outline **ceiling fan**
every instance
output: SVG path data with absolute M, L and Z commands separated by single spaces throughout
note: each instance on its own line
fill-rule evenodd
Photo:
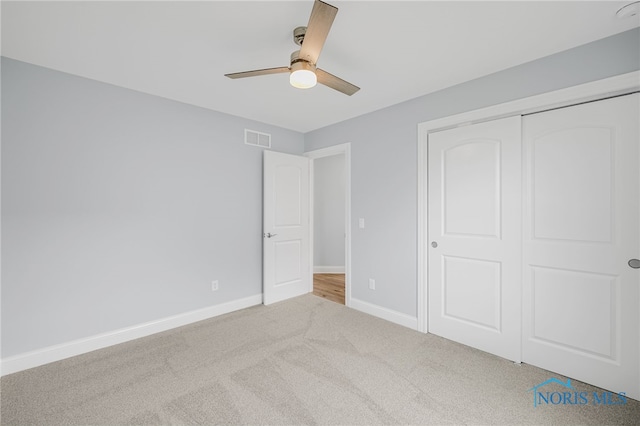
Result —
M 317 82 L 350 96 L 357 92 L 360 88 L 315 66 L 338 10 L 336 7 L 319 0 L 315 0 L 309 21 L 306 27 L 298 27 L 294 29 L 293 34 L 294 42 L 302 48 L 291 53 L 290 66 L 263 69 L 226 74 L 224 75 L 232 79 L 282 73 L 290 73 L 290 85 L 299 88 L 309 88 L 315 86 Z

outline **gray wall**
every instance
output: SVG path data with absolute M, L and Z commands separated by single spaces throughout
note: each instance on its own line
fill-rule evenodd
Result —
M 314 267 L 340 267 L 344 269 L 345 263 L 345 189 L 345 155 L 335 155 L 314 159 Z M 333 270 L 329 272 L 341 272 Z
M 352 184 L 352 297 L 411 316 L 417 315 L 417 127 L 419 123 L 555 90 L 640 69 L 640 29 L 636 29 L 490 75 L 381 110 L 305 134 L 305 150 L 310 151 L 337 144 L 351 142 Z M 368 278 L 376 279 L 376 290 L 368 290 Z M 358 229 L 358 218 L 365 218 L 365 229 Z M 376 90 L 365 87 L 361 90 Z
M 302 154 L 304 141 L 302 134 L 3 58 L 2 70 L 2 357 L 5 357 L 261 293 L 262 243 L 262 149 L 243 144 L 244 127 L 272 134 L 273 150 Z M 210 289 L 212 279 L 220 280 L 220 290 L 214 293 Z

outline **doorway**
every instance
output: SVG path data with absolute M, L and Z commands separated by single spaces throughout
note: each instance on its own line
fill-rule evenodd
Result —
M 349 144 L 345 144 L 306 153 L 307 157 L 311 158 L 311 211 L 312 251 L 313 293 L 328 300 L 349 306 L 350 300 L 350 178 Z

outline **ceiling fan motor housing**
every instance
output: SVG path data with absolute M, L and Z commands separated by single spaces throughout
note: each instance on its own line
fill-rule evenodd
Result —
M 314 72 L 316 71 L 316 66 L 308 61 L 303 59 L 300 59 L 299 56 L 300 51 L 298 50 L 292 53 L 290 57 L 290 68 L 292 72 L 298 70 L 304 69 Z
M 314 73 L 316 72 L 316 66 L 308 62 L 303 60 L 300 60 L 296 62 L 291 64 L 290 70 L 292 73 L 296 71 L 302 70 L 306 70 L 310 71 Z

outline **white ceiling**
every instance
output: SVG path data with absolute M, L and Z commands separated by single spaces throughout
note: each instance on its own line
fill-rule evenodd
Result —
M 615 17 L 616 11 L 628 2 L 611 1 L 461 2 L 407 1 L 328 1 L 340 9 L 318 62 L 319 67 L 361 87 L 351 98 L 324 86 L 303 90 L 290 87 L 287 74 L 233 80 L 223 77 L 225 73 L 289 65 L 289 54 L 298 47 L 292 41 L 292 28 L 307 24 L 312 5 L 312 0 L 300 1 L 224 1 L 60 2 L 2 1 L 2 55 L 11 58 L 187 103 L 299 131 L 306 132 L 627 30 L 640 25 L 640 16 L 622 20 Z

